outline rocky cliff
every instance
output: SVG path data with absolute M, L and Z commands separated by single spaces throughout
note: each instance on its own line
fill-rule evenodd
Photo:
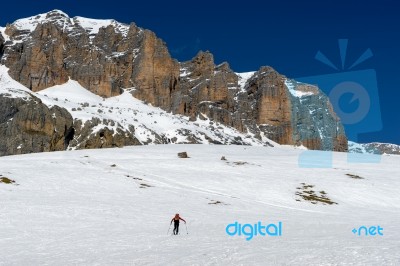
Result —
M 170 57 L 164 43 L 150 31 L 141 29 L 134 24 L 124 25 L 112 20 L 100 22 L 78 17 L 71 19 L 64 13 L 60 11 L 54 11 L 26 19 L 19 20 L 7 26 L 4 32 L 10 40 L 5 47 L 5 55 L 0 62 L 10 68 L 9 75 L 35 92 L 49 87 L 67 82 L 68 78 L 79 81 L 85 88 L 101 96 L 108 97 L 119 95 L 121 88 L 127 88 L 136 85 L 145 90 L 149 98 L 154 97 L 154 103 L 158 104 L 162 96 L 156 97 L 167 89 L 171 89 L 179 72 L 178 63 Z
M 173 102 L 171 111 L 189 116 L 193 119 L 207 117 L 238 129 L 243 132 L 249 132 L 257 136 L 264 136 L 281 144 L 298 145 L 303 145 L 311 149 L 332 150 L 343 151 L 347 150 L 347 141 L 343 127 L 333 110 L 328 98 L 317 87 L 290 80 L 278 73 L 272 67 L 261 67 L 259 71 L 243 75 L 235 73 L 231 70 L 228 63 L 223 63 L 217 66 L 214 63 L 213 56 L 208 52 L 200 52 L 192 61 L 181 63 L 180 89 L 172 94 Z
M 1 29 L 0 46 L 2 51 L 0 63 L 8 67 L 10 76 L 34 92 L 65 83 L 70 79 L 75 80 L 86 89 L 102 97 L 111 97 L 121 95 L 124 88 L 134 88 L 131 93 L 137 98 L 172 113 L 187 116 L 192 120 L 211 120 L 236 129 L 243 133 L 259 139 L 269 138 L 281 144 L 302 145 L 312 149 L 347 151 L 347 141 L 343 127 L 333 110 L 327 97 L 316 87 L 295 82 L 278 73 L 270 67 L 262 67 L 258 72 L 242 74 L 233 72 L 227 62 L 215 66 L 212 54 L 208 52 L 200 52 L 190 61 L 180 63 L 171 58 L 165 43 L 152 32 L 138 27 L 134 23 L 127 25 L 111 20 L 96 20 L 79 17 L 71 18 L 61 11 L 56 10 L 17 21 Z M 132 140 L 127 143 L 136 142 Z
M 398 145 L 387 143 L 367 143 L 361 144 L 349 141 L 349 152 L 352 153 L 374 154 L 381 155 L 385 154 L 400 155 L 400 146 Z
M 121 95 L 108 98 L 103 98 L 90 92 L 80 85 L 77 81 L 69 80 L 64 84 L 45 89 L 38 92 L 33 92 L 11 78 L 5 66 L 0 66 L 0 110 L 2 114 L 0 121 L 0 155 L 18 154 L 45 151 L 101 148 L 121 147 L 129 145 L 164 144 L 179 144 L 183 143 L 198 144 L 226 144 L 267 146 L 278 145 L 265 138 L 260 140 L 253 136 L 239 132 L 233 128 L 208 119 L 197 121 L 189 121 L 188 117 L 170 113 L 132 97 L 132 90 L 124 90 Z
M 12 95 L 2 94 L 0 98 L 0 156 L 18 154 L 37 152 L 60 151 L 65 149 L 68 145 L 70 140 L 69 138 L 73 123 L 72 117 L 68 111 L 63 108 L 56 106 L 49 108 L 38 99 L 32 95 L 26 94 L 26 98 L 19 98 L 9 97 Z

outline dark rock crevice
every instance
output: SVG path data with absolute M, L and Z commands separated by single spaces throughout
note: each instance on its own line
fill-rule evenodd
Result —
M 64 144 L 64 148 L 66 151 L 68 147 L 70 142 L 74 139 L 75 131 L 76 130 L 72 127 L 71 126 L 68 130 L 66 126 L 65 127 L 66 131 L 65 129 Z
M 4 43 L 5 41 L 1 33 L 0 34 L 0 62 L 1 62 L 4 52 Z

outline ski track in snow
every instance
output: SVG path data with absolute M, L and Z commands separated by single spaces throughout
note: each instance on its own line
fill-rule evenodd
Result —
M 0 184 L 0 235 L 1 265 L 223 265 L 399 265 L 399 247 L 400 235 L 397 229 L 400 220 L 399 177 L 399 156 L 383 156 L 380 164 L 347 164 L 345 153 L 334 153 L 334 169 L 304 169 L 297 166 L 301 149 L 208 145 L 156 145 L 129 147 L 118 149 L 85 150 L 2 157 L 0 161 L 0 174 L 13 179 L 18 185 Z M 229 237 L 225 232 L 226 225 L 235 221 L 246 223 L 283 221 L 283 236 L 278 238 L 257 236 L 248 242 L 242 237 Z M 324 190 L 337 205 L 322 205 L 296 201 L 295 190 L 302 182 L 315 186 L 315 191 Z M 351 230 L 362 225 L 379 225 L 384 228 L 384 237 L 355 237 Z M 183 223 L 180 227 L 180 236 L 167 235 L 170 220 L 177 211 L 187 220 L 188 235 Z M 176 154 L 186 150 L 191 158 L 181 160 Z M 359 175 L 365 179 L 351 179 L 347 173 Z M 238 161 L 249 163 L 242 165 L 231 164 Z M 222 154 L 229 161 L 220 161 Z M 208 204 L 219 200 L 222 204 Z M 142 188 L 142 183 L 151 186 Z
M 161 184 L 166 187 L 170 188 L 179 189 L 183 189 L 186 191 L 210 195 L 221 196 L 227 198 L 239 199 L 246 202 L 250 203 L 255 202 L 259 203 L 273 207 L 280 208 L 284 208 L 292 210 L 323 213 L 323 212 L 309 210 L 305 209 L 288 207 L 288 206 L 273 204 L 261 201 L 255 200 L 243 199 L 233 195 L 221 193 L 219 192 L 207 189 L 202 189 L 202 188 L 182 183 L 165 176 L 157 175 L 135 169 L 135 173 L 139 173 L 143 176 L 151 176 L 158 179 L 156 182 L 153 178 L 152 182 L 154 183 Z M 241 174 L 224 171 L 218 171 L 219 173 L 223 173 L 231 175 L 233 174 L 235 175 L 246 176 Z M 129 171 L 121 171 L 125 174 L 129 175 Z M 107 161 L 102 161 L 103 166 Z M 161 179 L 166 180 L 163 182 L 158 180 Z

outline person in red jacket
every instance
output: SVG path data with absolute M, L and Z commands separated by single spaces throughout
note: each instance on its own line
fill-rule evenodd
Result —
M 178 234 L 179 230 L 179 224 L 180 220 L 184 221 L 186 225 L 186 221 L 182 218 L 178 215 L 180 214 L 176 214 L 174 218 L 171 219 L 171 223 L 170 223 L 171 225 L 173 221 L 174 223 L 174 227 L 173 234 L 176 235 Z

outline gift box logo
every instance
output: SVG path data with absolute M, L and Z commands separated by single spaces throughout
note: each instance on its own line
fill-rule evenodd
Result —
M 374 69 L 355 70 L 352 69 L 374 56 L 370 48 L 366 49 L 350 67 L 346 68 L 347 64 L 346 60 L 348 41 L 347 39 L 338 39 L 341 64 L 340 68 L 333 64 L 331 60 L 319 50 L 314 58 L 338 72 L 330 74 L 296 78 L 297 81 L 317 85 L 329 98 L 334 110 L 341 120 L 346 132 L 348 139 L 353 141 L 358 142 L 360 134 L 375 132 L 382 130 L 382 123 L 376 72 Z M 316 151 L 307 151 L 300 155 L 299 162 L 300 167 L 322 167 L 324 168 L 332 166 L 332 153 Z M 372 155 L 348 154 L 348 161 L 354 163 L 375 163 L 380 162 L 380 156 Z

